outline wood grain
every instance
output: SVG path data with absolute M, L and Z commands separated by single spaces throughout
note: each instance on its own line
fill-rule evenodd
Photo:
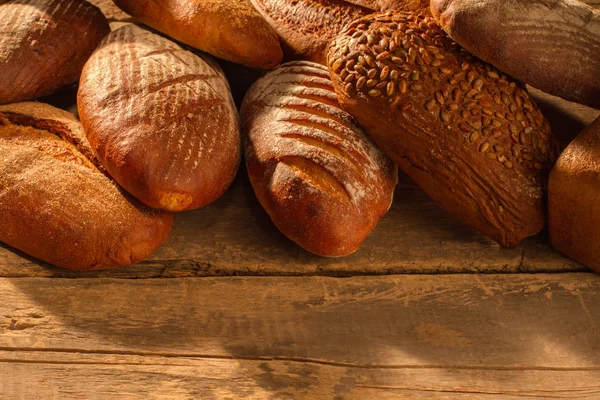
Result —
M 131 280 L 107 279 L 0 279 L 0 399 L 47 397 L 50 392 L 57 398 L 109 398 L 118 394 L 128 398 L 332 398 L 343 399 L 470 396 L 495 395 L 499 398 L 555 396 L 593 398 L 600 395 L 600 300 L 600 276 L 592 273 L 475 275 L 364 277 L 341 279 L 320 277 L 264 278 L 226 278 Z

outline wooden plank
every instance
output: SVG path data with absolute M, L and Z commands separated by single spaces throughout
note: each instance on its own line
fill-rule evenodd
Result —
M 400 399 L 481 398 L 514 399 L 526 397 L 539 398 L 558 398 L 597 399 L 600 394 L 597 371 L 456 369 L 440 368 L 383 368 L 375 367 L 363 368 L 273 360 L 141 357 L 137 356 L 48 353 L 31 355 L 25 360 L 15 360 L 13 355 L 0 351 L 0 397 L 7 400 L 18 399 L 164 399 L 348 399 Z
M 0 398 L 45 398 L 49 392 L 57 398 L 122 398 L 222 398 L 388 398 L 492 395 L 502 398 L 512 396 L 597 398 L 600 392 L 600 275 L 589 273 L 558 274 L 454 275 L 337 278 L 317 277 L 187 278 L 142 280 L 17 278 L 0 280 Z

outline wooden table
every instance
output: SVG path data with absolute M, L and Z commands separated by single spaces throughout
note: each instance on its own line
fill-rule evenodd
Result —
M 278 233 L 256 201 L 243 170 L 231 189 L 219 200 L 206 208 L 177 215 L 175 227 L 166 244 L 149 259 L 135 266 L 108 271 L 77 273 L 44 265 L 4 246 L 0 250 L 0 399 L 339 399 L 458 398 L 600 398 L 600 276 L 551 250 L 545 232 L 514 249 L 504 249 L 447 214 L 407 178 L 401 175 L 393 206 L 358 252 L 342 259 L 321 258 L 307 253 Z M 600 112 L 533 91 L 563 143 L 567 143 Z

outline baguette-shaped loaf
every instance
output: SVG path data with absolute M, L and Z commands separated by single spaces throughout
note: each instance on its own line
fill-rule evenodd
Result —
M 111 32 L 84 66 L 78 94 L 78 109 L 81 120 L 91 145 L 103 164 L 118 183 L 146 205 L 171 211 L 182 211 L 204 206 L 222 195 L 234 179 L 241 157 L 241 147 L 238 116 L 227 81 L 219 67 L 207 57 L 195 55 L 169 40 L 134 25 L 130 24 Z
M 338 98 L 342 106 L 355 117 L 377 144 L 436 201 L 470 225 L 505 246 L 514 247 L 524 238 L 542 231 L 546 221 L 545 190 L 548 174 L 557 154 L 557 144 L 550 131 L 550 126 L 523 86 L 462 50 L 440 28 L 431 17 L 422 17 L 412 13 L 390 12 L 373 14 L 350 24 L 330 45 L 328 63 Z
M 61 88 L 77 81 L 83 66 L 98 44 L 109 31 L 108 22 L 99 9 L 83 0 L 12 0 L 0 5 L 0 104 L 13 103 L 32 99 L 51 94 Z
M 598 204 L 600 197 L 600 117 L 574 139 L 559 157 L 550 175 L 548 191 L 548 206 L 549 218 L 548 225 L 550 240 L 554 248 L 575 260 L 595 270 L 600 273 L 600 208 Z
M 369 9 L 348 3 L 342 0 L 251 0 L 256 8 L 279 35 L 286 59 L 296 59 L 313 61 L 318 63 L 325 64 L 325 50 L 328 42 L 338 34 L 346 25 L 354 20 L 370 13 Z
M 132 264 L 145 258 L 164 242 L 172 225 L 172 215 L 145 207 L 127 195 L 104 173 L 94 157 L 85 137 L 81 125 L 71 114 L 42 103 L 18 103 L 0 107 L 0 240 L 32 256 L 61 267 L 82 270 L 106 268 Z
M 600 12 L 581 2 L 572 0 L 431 0 L 431 9 L 434 17 L 445 31 L 458 43 L 473 54 L 504 72 L 524 82 L 551 94 L 600 109 Z
M 142 22 L 179 41 L 209 53 L 217 57 L 254 68 L 271 69 L 279 65 L 282 59 L 282 51 L 276 34 L 253 7 L 249 0 L 114 0 L 119 7 Z
M 397 168 L 364 134 L 352 117 L 340 108 L 325 67 L 311 62 L 292 62 L 283 65 L 256 82 L 246 95 L 242 109 L 245 137 L 246 162 L 249 177 L 258 199 L 280 231 L 304 248 L 316 254 L 327 256 L 343 256 L 355 251 L 390 207 L 397 178 Z

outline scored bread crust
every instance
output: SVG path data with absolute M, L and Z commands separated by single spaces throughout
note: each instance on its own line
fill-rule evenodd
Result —
M 247 93 L 242 109 L 245 138 L 246 163 L 249 177 L 258 199 L 280 231 L 304 248 L 314 253 L 327 256 L 343 256 L 355 251 L 390 207 L 397 178 L 397 169 L 385 155 L 367 138 L 351 116 L 340 108 L 326 68 L 318 64 L 304 61 L 284 64 L 255 83 Z
M 179 41 L 223 59 L 255 68 L 271 69 L 282 63 L 282 51 L 276 34 L 247 0 L 114 0 L 117 6 L 143 23 Z
M 573 0 L 432 0 L 431 5 L 432 14 L 441 26 L 456 42 L 475 55 L 513 77 L 553 95 L 600 109 L 600 12 L 581 2 Z
M 600 116 L 575 138 L 563 152 L 558 159 L 550 175 L 548 191 L 548 227 L 550 240 L 554 248 L 571 258 L 600 273 L 600 209 L 597 202 L 600 197 Z
M 328 42 L 336 36 L 346 25 L 354 20 L 370 13 L 372 10 L 339 0 L 251 0 L 251 2 L 278 34 L 281 42 L 286 59 L 297 59 L 313 61 L 325 65 L 325 50 Z
M 102 38 L 110 32 L 108 22 L 98 8 L 83 0 L 11 0 L 0 5 L 0 104 L 13 103 L 33 99 L 50 94 L 78 80 L 84 64 Z
M 130 197 L 98 168 L 98 161 L 94 159 L 80 124 L 71 114 L 42 103 L 18 103 L 0 107 L 0 227 L 0 240 L 32 256 L 61 267 L 79 270 L 97 269 L 127 265 L 143 260 L 164 242 L 172 225 L 172 215 L 147 208 Z
M 555 159 L 558 149 L 547 122 L 523 86 L 473 57 L 454 43 L 430 17 L 424 17 L 411 13 L 390 12 L 373 14 L 350 24 L 330 45 L 327 61 L 340 104 L 355 117 L 377 144 L 438 203 L 470 225 L 506 247 L 516 246 L 523 238 L 538 233 L 545 225 L 545 190 L 547 175 Z
M 240 163 L 241 151 L 238 116 L 227 81 L 217 64 L 207 56 L 195 55 L 169 40 L 129 23 L 114 31 L 104 40 L 85 66 L 81 78 L 78 94 L 78 110 L 84 128 L 92 147 L 100 160 L 117 182 L 138 199 L 149 206 L 170 211 L 181 211 L 201 207 L 219 198 L 233 181 Z

